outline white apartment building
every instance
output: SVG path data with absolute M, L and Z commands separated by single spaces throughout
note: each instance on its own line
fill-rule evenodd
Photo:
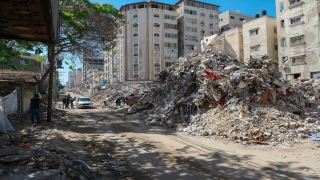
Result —
M 75 87 L 76 77 L 75 79 L 76 75 L 75 70 L 71 71 L 69 71 L 68 74 L 68 88 L 70 89 L 74 89 Z
M 249 57 L 256 58 L 266 55 L 270 58 L 275 59 L 273 60 L 278 60 L 278 48 L 277 35 L 276 18 L 265 15 L 263 15 L 263 16 L 245 23 L 243 25 L 243 46 L 244 58 L 244 62 L 248 62 L 251 58 Z
M 99 69 L 90 69 L 87 71 L 88 85 L 89 85 L 91 90 L 97 87 L 97 86 L 101 86 L 103 84 L 104 72 L 102 68 L 97 68 Z
M 82 85 L 82 72 L 81 68 L 77 68 L 79 69 L 75 70 L 75 85 L 78 90 Z
M 204 36 L 208 36 L 219 33 L 219 6 L 217 5 L 207 3 L 194 0 L 181 0 L 174 4 L 178 6 L 177 13 L 178 22 L 179 40 L 179 57 L 190 53 L 194 51 L 200 51 L 201 47 L 201 40 Z
M 288 81 L 298 77 L 307 78 L 320 78 L 320 33 L 319 19 L 320 9 L 320 2 L 317 0 L 276 0 L 277 25 L 278 29 L 278 42 L 279 50 L 278 52 L 280 69 L 283 69 L 284 76 Z
M 106 54 L 108 54 L 106 58 L 108 64 L 106 67 L 108 82 L 119 81 L 119 82 L 130 81 L 151 81 L 156 79 L 155 77 L 164 69 L 178 60 L 178 36 L 176 10 L 177 6 L 163 3 L 150 1 L 151 2 L 138 2 L 121 6 L 120 10 L 125 16 L 128 24 L 122 27 L 122 33 L 119 37 L 117 46 L 111 51 Z
M 241 13 L 240 11 L 231 11 L 229 10 L 224 12 L 220 14 L 219 15 L 219 24 L 220 30 L 221 32 L 226 31 L 230 29 L 235 27 L 242 26 L 244 22 L 248 22 L 260 16 L 258 13 L 256 16 L 253 16 Z

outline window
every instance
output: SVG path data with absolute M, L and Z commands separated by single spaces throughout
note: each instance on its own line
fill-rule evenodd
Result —
M 290 0 L 290 5 L 293 5 L 298 3 L 302 0 Z
M 137 77 L 138 77 L 138 74 L 135 74 L 132 76 Z
M 305 64 L 305 56 L 303 55 L 301 56 L 291 57 L 292 66 L 293 65 L 301 65 Z
M 285 25 L 284 20 L 281 20 L 280 23 L 281 28 L 285 28 Z
M 221 19 L 218 21 L 223 22 L 223 19 Z
M 285 47 L 286 45 L 286 38 L 281 38 L 281 47 Z
M 159 73 L 155 73 L 154 76 L 154 77 L 158 77 L 159 75 Z
M 261 46 L 257 45 L 259 46 L 254 46 L 250 48 L 251 52 L 258 52 L 259 51 L 259 47 Z
M 276 50 L 278 50 L 278 45 L 274 45 L 274 50 L 278 51 Z
M 205 13 L 200 13 L 200 16 L 205 16 Z
M 164 28 L 173 29 L 177 29 L 177 25 L 173 24 L 164 23 Z
M 154 64 L 156 68 L 160 68 L 160 64 L 158 63 L 156 63 Z
M 286 61 L 288 61 L 288 57 L 287 56 L 283 56 L 282 59 L 282 64 L 285 65 L 289 63 Z
M 297 45 L 305 43 L 304 42 L 304 35 L 299 36 L 290 38 L 290 44 L 293 45 Z
M 172 15 L 170 15 L 164 14 L 164 19 L 175 20 L 176 20 L 176 16 Z
M 134 33 L 133 36 L 138 36 L 138 33 Z
M 215 19 L 219 19 L 219 16 L 217 15 L 215 15 Z
M 139 15 L 135 14 L 134 13 L 133 18 L 137 18 L 138 16 Z
M 274 33 L 277 33 L 277 27 L 274 27 Z
M 205 25 L 205 22 L 203 21 L 201 21 L 201 25 Z
M 27 62 L 23 59 L 20 59 L 20 65 L 25 65 L 26 63 Z
M 215 25 L 212 23 L 210 23 L 209 26 L 212 27 Z
M 154 27 L 160 27 L 160 24 L 156 23 L 154 23 Z
M 282 11 L 284 10 L 284 7 L 283 2 L 280 2 L 279 5 L 279 10 Z
M 250 30 L 250 36 L 253 36 L 258 35 L 259 31 L 259 29 L 253 29 L 255 30 Z
M 138 43 L 134 43 L 134 46 L 138 46 Z
M 159 43 L 154 43 L 154 47 L 160 47 Z
M 209 35 L 213 35 L 214 33 L 215 32 L 211 31 L 210 30 Z
M 178 39 L 177 38 L 177 34 L 171 33 L 165 33 L 165 37 L 168 38 Z
M 138 27 L 138 24 L 136 23 L 132 25 L 134 26 L 132 27 Z
M 165 67 L 169 67 L 173 65 L 174 64 L 176 63 L 174 62 L 165 62 Z
M 159 37 L 161 35 L 158 33 L 154 33 L 155 38 L 156 37 Z
M 311 78 L 314 79 L 320 78 L 320 72 L 311 72 Z
M 235 19 L 234 16 L 230 16 L 230 19 Z
M 134 67 L 138 67 L 139 65 L 138 64 L 134 64 Z
M 303 17 L 300 16 L 290 19 L 290 23 L 293 24 L 295 24 L 301 22 L 301 18 Z
M 134 56 L 138 56 L 138 53 L 134 53 Z
M 159 14 L 154 14 L 154 15 L 155 18 L 159 18 L 160 17 Z
M 173 48 L 177 48 L 178 47 L 177 43 L 175 43 L 165 42 L 165 47 Z
M 205 30 L 201 30 L 201 33 L 204 34 L 205 34 Z
M 154 53 L 155 58 L 156 57 L 160 57 L 160 54 L 158 53 Z
M 244 21 L 246 19 L 243 18 L 239 18 L 239 21 Z
M 209 16 L 210 19 L 214 18 L 214 16 L 215 15 L 211 14 Z

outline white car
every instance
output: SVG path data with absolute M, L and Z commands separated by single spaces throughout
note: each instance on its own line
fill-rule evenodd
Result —
M 78 97 L 76 103 L 76 105 L 78 109 L 81 108 L 93 108 L 93 104 L 90 98 L 88 97 Z

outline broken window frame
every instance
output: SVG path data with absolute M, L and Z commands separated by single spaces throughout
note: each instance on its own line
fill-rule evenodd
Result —
M 258 45 L 250 47 L 250 52 L 259 52 L 260 48 L 260 45 Z
M 304 36 L 305 35 L 299 35 L 301 36 L 291 37 L 290 40 L 290 44 L 291 46 L 303 44 L 305 43 Z
M 255 29 L 249 31 L 250 35 L 250 36 L 254 36 L 259 35 L 259 28 Z
M 299 56 L 295 56 L 290 58 L 291 62 L 292 67 L 293 66 L 298 65 L 305 65 L 305 61 L 306 57 L 305 59 L 306 56 L 305 55 L 301 55 Z

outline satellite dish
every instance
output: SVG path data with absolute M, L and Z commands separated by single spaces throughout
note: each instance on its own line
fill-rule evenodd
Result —
M 240 10 L 236 10 L 235 12 L 240 13 Z

